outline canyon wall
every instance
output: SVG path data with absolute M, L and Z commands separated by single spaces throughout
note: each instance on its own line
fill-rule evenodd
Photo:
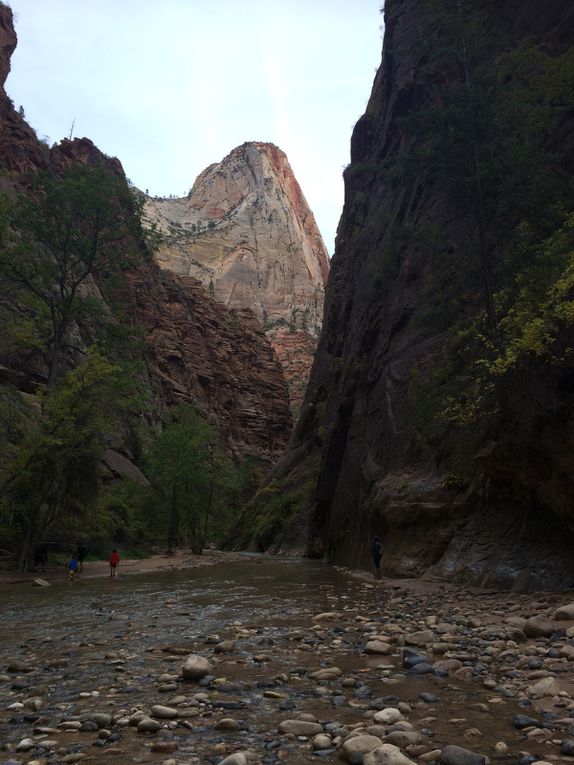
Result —
M 245 308 L 231 309 L 209 295 L 197 279 L 164 271 L 148 260 L 138 271 L 125 273 L 125 283 L 113 297 L 120 302 L 121 321 L 134 328 L 134 336 L 143 336 L 149 389 L 151 393 L 151 419 L 160 420 L 170 407 L 188 401 L 193 402 L 218 430 L 229 453 L 239 460 L 254 457 L 270 465 L 281 453 L 288 440 L 292 426 L 288 389 L 277 357 L 253 313 Z M 35 132 L 15 109 L 3 86 L 10 69 L 10 57 L 17 43 L 11 10 L 0 2 L 0 190 L 14 198 L 26 188 L 30 177 L 41 170 L 57 175 L 71 164 L 104 164 L 123 177 L 120 160 L 105 157 L 89 139 L 64 140 L 50 148 L 38 140 Z M 35 392 L 46 380 L 46 361 L 38 348 L 32 348 L 0 366 L 0 379 L 28 392 Z M 114 313 L 96 284 L 91 284 L 92 291 L 102 302 L 102 314 Z M 0 302 L 10 298 L 0 289 Z
M 306 543 L 308 554 L 355 567 L 371 567 L 369 544 L 375 533 L 384 537 L 383 570 L 390 575 L 447 577 L 474 584 L 524 588 L 573 586 L 574 578 L 574 488 L 573 371 L 568 351 L 574 336 L 568 321 L 556 321 L 548 353 L 535 346 L 514 361 L 496 366 L 497 344 L 472 336 L 485 349 L 482 364 L 492 363 L 496 406 L 487 418 L 482 402 L 488 392 L 473 388 L 477 365 L 466 366 L 463 320 L 474 312 L 479 317 L 472 327 L 486 326 L 480 309 L 481 287 L 463 279 L 478 267 L 476 221 L 453 200 L 454 170 L 449 185 L 440 183 L 450 156 L 432 154 L 435 136 L 421 134 L 429 112 L 438 121 L 460 116 L 444 96 L 455 71 L 440 67 L 429 45 L 445 47 L 436 20 L 423 0 L 386 0 L 383 57 L 365 115 L 357 121 L 351 143 L 351 163 L 345 172 L 345 203 L 326 292 L 325 321 L 302 412 L 289 450 L 274 476 L 283 488 L 311 481 L 311 510 L 307 528 L 300 515 L 280 540 L 287 546 Z M 573 39 L 574 9 L 558 0 L 540 4 L 514 1 L 502 3 L 488 2 L 481 11 L 483 61 L 472 61 L 472 76 L 483 71 L 508 43 L 525 48 L 520 62 L 533 62 L 528 45 L 558 57 Z M 541 149 L 550 159 L 531 189 L 547 175 L 573 171 L 572 111 L 564 108 L 557 115 Z M 494 242 L 496 277 L 512 286 L 511 240 L 523 224 L 518 218 L 511 236 Z M 503 89 L 518 79 L 516 68 L 492 86 Z M 501 338 L 512 317 L 511 312 L 492 335 Z M 513 199 L 497 198 L 495 213 L 507 202 L 512 219 Z M 443 150 L 454 152 L 457 136 L 453 134 Z M 517 162 L 532 160 L 513 147 Z M 435 408 L 434 431 L 426 424 Z M 457 374 L 458 389 L 446 395 Z M 534 110 L 541 103 L 530 90 Z M 461 370 L 468 375 L 467 387 L 462 383 Z
M 194 276 L 219 301 L 231 308 L 252 309 L 264 328 L 283 366 L 294 406 L 300 406 L 322 322 L 324 286 L 328 275 L 328 256 L 313 216 L 284 153 L 270 143 L 248 142 L 236 148 L 220 162 L 205 169 L 198 177 L 186 198 L 147 198 L 146 212 L 150 220 L 156 223 L 163 240 L 156 258 L 162 268 L 184 276 Z

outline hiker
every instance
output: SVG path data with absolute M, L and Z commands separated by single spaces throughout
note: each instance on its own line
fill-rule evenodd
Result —
M 36 546 L 34 550 L 34 566 L 36 567 L 41 566 L 44 573 L 48 560 L 48 546 L 45 542 L 41 544 Z
M 79 565 L 79 573 L 83 573 L 83 563 L 88 551 L 86 547 L 80 542 L 77 543 L 76 555 Z
M 70 580 L 74 581 L 74 577 L 78 570 L 78 563 L 75 553 L 71 559 L 68 566 L 69 576 Z
M 115 577 L 116 573 L 116 569 L 120 561 L 120 557 L 116 550 L 117 549 L 113 549 L 110 558 L 109 557 L 110 575 L 111 577 Z
M 371 552 L 377 575 L 379 575 L 380 571 L 380 565 L 382 557 L 383 552 L 383 548 L 382 543 L 379 536 L 375 536 L 372 543 L 371 548 Z

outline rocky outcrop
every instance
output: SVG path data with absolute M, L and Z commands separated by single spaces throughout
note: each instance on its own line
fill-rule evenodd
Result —
M 163 408 L 192 400 L 221 434 L 230 454 L 241 460 L 251 456 L 267 462 L 277 459 L 286 446 L 291 430 L 291 418 L 287 388 L 277 358 L 253 314 L 249 311 L 232 311 L 207 297 L 201 283 L 190 277 L 179 277 L 151 266 L 128 275 L 123 301 L 135 324 L 143 328 L 147 349 L 147 364 L 155 400 Z
M 114 296 L 121 306 L 122 320 L 128 320 L 138 333 L 142 330 L 146 344 L 145 358 L 152 397 L 152 419 L 160 419 L 170 406 L 191 400 L 219 431 L 229 453 L 240 460 L 253 456 L 268 464 L 276 459 L 287 443 L 292 426 L 288 391 L 281 367 L 269 342 L 253 313 L 246 309 L 231 310 L 208 295 L 198 280 L 163 271 L 148 261 L 139 271 L 126 274 L 126 284 Z M 88 138 L 64 140 L 50 149 L 41 143 L 0 87 L 0 190 L 13 195 L 26 186 L 29 175 L 44 169 L 58 174 L 73 164 L 95 165 L 104 162 L 123 178 L 123 169 L 118 159 L 105 157 Z M 8 367 L 0 368 L 0 379 L 24 391 L 33 392 L 45 381 L 46 365 L 35 347 Z M 10 69 L 10 58 L 16 43 L 11 10 L 0 2 L 0 86 L 4 83 Z M 138 475 L 136 468 L 120 454 L 109 449 L 104 462 L 111 475 L 126 474 L 132 469 L 132 478 Z M 105 300 L 93 282 L 89 287 L 95 297 Z M 110 317 L 115 309 L 106 305 L 102 310 Z
M 328 274 L 328 256 L 312 214 L 283 152 L 272 144 L 251 142 L 236 148 L 219 163 L 211 165 L 198 176 L 188 196 L 180 199 L 148 199 L 145 206 L 148 217 L 157 223 L 163 241 L 156 258 L 161 267 L 176 273 L 197 278 L 215 298 L 231 308 L 249 309 L 255 312 L 272 343 L 291 383 L 290 388 L 293 404 L 300 405 L 322 321 L 324 285 Z
M 384 536 L 383 566 L 387 573 L 408 576 L 432 574 L 479 584 L 524 587 L 571 586 L 573 580 L 574 484 L 572 480 L 574 395 L 572 369 L 536 360 L 507 378 L 498 421 L 486 428 L 438 429 L 433 436 L 423 435 L 417 423 L 431 403 L 423 398 L 418 410 L 414 403 L 421 384 L 421 371 L 453 341 L 448 321 L 435 310 L 437 293 L 449 286 L 438 281 L 424 239 L 408 236 L 415 230 L 436 231 L 458 257 L 455 269 L 473 267 L 463 256 L 469 226 L 436 179 L 407 168 L 393 180 L 388 177 L 390 160 L 408 159 L 417 126 L 414 116 L 429 88 L 448 79 L 449 71 L 436 71 L 424 45 L 414 44 L 421 37 L 420 20 L 426 8 L 422 0 L 388 0 L 385 5 L 385 37 L 382 66 L 377 74 L 366 114 L 356 124 L 351 143 L 351 164 L 345 173 L 345 203 L 327 288 L 324 326 L 302 413 L 288 453 L 274 476 L 284 485 L 310 477 L 314 485 L 307 552 L 355 567 L 371 566 L 369 544 L 375 533 Z M 533 2 L 486 3 L 492 39 L 534 39 L 561 50 L 573 34 L 574 12 L 559 0 L 541 6 Z M 572 120 L 555 137 L 564 167 L 572 167 Z M 564 331 L 557 341 L 566 349 L 572 342 L 571 331 Z M 423 40 L 434 39 L 435 31 L 430 24 L 423 29 Z M 464 464 L 464 478 L 451 470 L 456 462 Z M 308 471 L 319 461 L 318 477 Z M 459 311 L 470 305 L 462 300 Z

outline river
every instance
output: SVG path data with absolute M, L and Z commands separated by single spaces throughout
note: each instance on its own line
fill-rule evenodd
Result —
M 531 596 L 471 592 L 448 587 L 410 589 L 397 582 L 382 588 L 320 563 L 252 558 L 238 563 L 170 572 L 59 582 L 48 588 L 12 585 L 0 591 L 0 743 L 6 762 L 39 763 L 81 762 L 124 763 L 218 763 L 233 752 L 242 752 L 247 763 L 361 762 L 342 742 L 355 730 L 397 744 L 413 761 L 454 744 L 503 762 L 531 762 L 543 756 L 559 756 L 570 733 L 572 660 L 559 652 L 571 644 L 563 629 L 533 640 L 520 640 L 516 626 L 503 620 L 511 612 L 521 619 L 541 610 L 556 611 L 556 603 L 538 602 Z M 200 682 L 181 682 L 181 666 L 188 654 L 202 654 L 212 662 L 212 671 Z M 427 657 L 429 670 L 408 670 L 402 667 L 404 643 L 411 643 L 411 650 Z M 323 735 L 278 732 L 286 719 L 310 723 Z M 527 688 L 547 676 L 555 678 L 561 689 L 537 698 Z M 372 717 L 385 708 L 398 710 L 399 720 L 382 724 Z M 157 729 L 143 734 L 133 723 L 154 717 Z M 516 727 L 516 714 L 531 715 L 538 725 Z M 174 711 L 173 719 L 149 712 L 157 704 Z M 331 679 L 312 677 L 317 670 L 337 667 Z M 376 640 L 381 653 L 365 654 L 365 646 Z

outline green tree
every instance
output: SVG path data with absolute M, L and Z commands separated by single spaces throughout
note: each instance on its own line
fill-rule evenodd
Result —
M 129 189 L 124 178 L 102 163 L 95 166 L 74 166 L 67 169 L 61 177 L 46 174 L 39 176 L 31 193 L 22 195 L 0 228 L 0 275 L 11 288 L 13 304 L 26 311 L 45 327 L 48 362 L 48 389 L 53 392 L 61 372 L 62 360 L 72 323 L 101 312 L 97 283 L 99 277 L 121 274 L 122 270 L 142 257 L 144 250 L 140 220 L 141 203 Z
M 146 473 L 152 482 L 156 511 L 161 520 L 159 525 L 162 532 L 166 533 L 168 548 L 171 552 L 178 543 L 188 542 L 196 553 L 201 553 L 211 533 L 223 533 L 229 508 L 235 497 L 238 487 L 237 473 L 231 461 L 223 453 L 214 430 L 193 406 L 188 404 L 175 411 L 171 420 L 153 445 L 147 466 Z
M 14 451 L 3 478 L 2 493 L 4 512 L 16 543 L 18 566 L 25 570 L 31 551 L 36 543 L 61 527 L 68 517 L 84 515 L 96 503 L 100 488 L 100 461 L 110 438 L 121 429 L 122 381 L 119 367 L 106 360 L 97 349 L 90 349 L 84 362 L 66 375 L 52 395 L 37 404 L 42 410 L 34 425 L 29 422 L 26 435 Z

